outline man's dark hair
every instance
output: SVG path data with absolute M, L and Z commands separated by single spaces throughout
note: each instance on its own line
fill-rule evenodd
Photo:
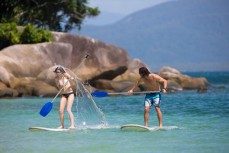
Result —
M 149 71 L 146 67 L 143 67 L 139 68 L 139 73 L 142 77 L 147 76 L 151 73 Z

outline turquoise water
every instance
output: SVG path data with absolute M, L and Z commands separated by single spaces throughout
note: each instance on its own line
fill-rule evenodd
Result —
M 71 153 L 129 153 L 127 152 L 136 153 L 191 153 L 213 153 L 217 152 L 224 153 L 228 152 L 229 146 L 229 73 L 224 73 L 220 74 L 216 73 L 201 73 L 201 76 L 205 75 L 215 87 L 211 87 L 207 94 L 199 94 L 194 91 L 186 91 L 173 94 L 163 94 L 161 108 L 163 115 L 163 125 L 167 127 L 178 127 L 176 128 L 169 128 L 162 130 L 146 132 L 120 131 L 120 126 L 124 124 L 143 124 L 143 95 L 135 96 L 112 97 L 100 98 L 94 98 L 99 108 L 101 108 L 105 116 L 108 123 L 107 127 L 99 128 L 100 127 L 80 129 L 64 132 L 54 132 L 42 131 L 32 132 L 27 129 L 30 127 L 36 126 L 51 127 L 57 127 L 59 123 L 58 108 L 59 104 L 57 99 L 50 114 L 45 118 L 40 116 L 39 112 L 44 103 L 48 102 L 52 98 L 29 98 L 7 99 L 0 99 L 0 133 L 1 137 L 0 142 L 0 153 L 11 153 L 15 152 L 20 153 L 64 153 L 62 152 Z M 151 108 L 149 124 L 154 127 L 158 125 L 155 110 Z M 65 120 L 67 128 L 70 124 L 66 114 Z M 225 88 L 216 88 L 224 84 Z M 194 76 L 199 75 L 193 73 Z

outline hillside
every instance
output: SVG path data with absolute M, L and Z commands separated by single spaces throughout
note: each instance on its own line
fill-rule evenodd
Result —
M 125 49 L 131 57 L 140 59 L 146 63 L 153 71 L 157 71 L 163 66 L 170 66 L 183 71 L 212 71 L 229 70 L 229 1 L 225 0 L 181 0 L 175 1 L 168 2 L 134 13 L 111 25 L 103 26 L 84 26 L 80 32 L 73 32 L 78 34 L 90 36 L 108 43 L 114 44 Z
M 98 26 L 112 24 L 122 19 L 123 17 L 124 19 L 124 15 L 115 13 L 105 12 L 101 11 L 100 15 L 92 18 L 87 18 L 84 23 L 86 25 L 93 25 Z

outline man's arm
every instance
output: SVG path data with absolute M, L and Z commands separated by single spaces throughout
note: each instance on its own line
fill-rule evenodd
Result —
M 141 80 L 141 77 L 140 79 L 136 81 L 132 88 L 127 92 L 129 93 L 133 93 L 134 89 L 138 86 Z
M 166 80 L 158 75 L 156 74 L 154 74 L 154 78 L 160 83 L 163 84 L 162 92 L 166 92 L 167 84 L 167 80 Z

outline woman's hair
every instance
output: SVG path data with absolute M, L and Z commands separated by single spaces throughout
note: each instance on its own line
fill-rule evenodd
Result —
M 143 67 L 139 68 L 139 73 L 142 77 L 147 76 L 151 73 L 149 71 L 146 67 Z
M 65 71 L 63 67 L 59 66 L 55 68 L 57 69 L 54 70 L 55 73 L 65 73 Z

